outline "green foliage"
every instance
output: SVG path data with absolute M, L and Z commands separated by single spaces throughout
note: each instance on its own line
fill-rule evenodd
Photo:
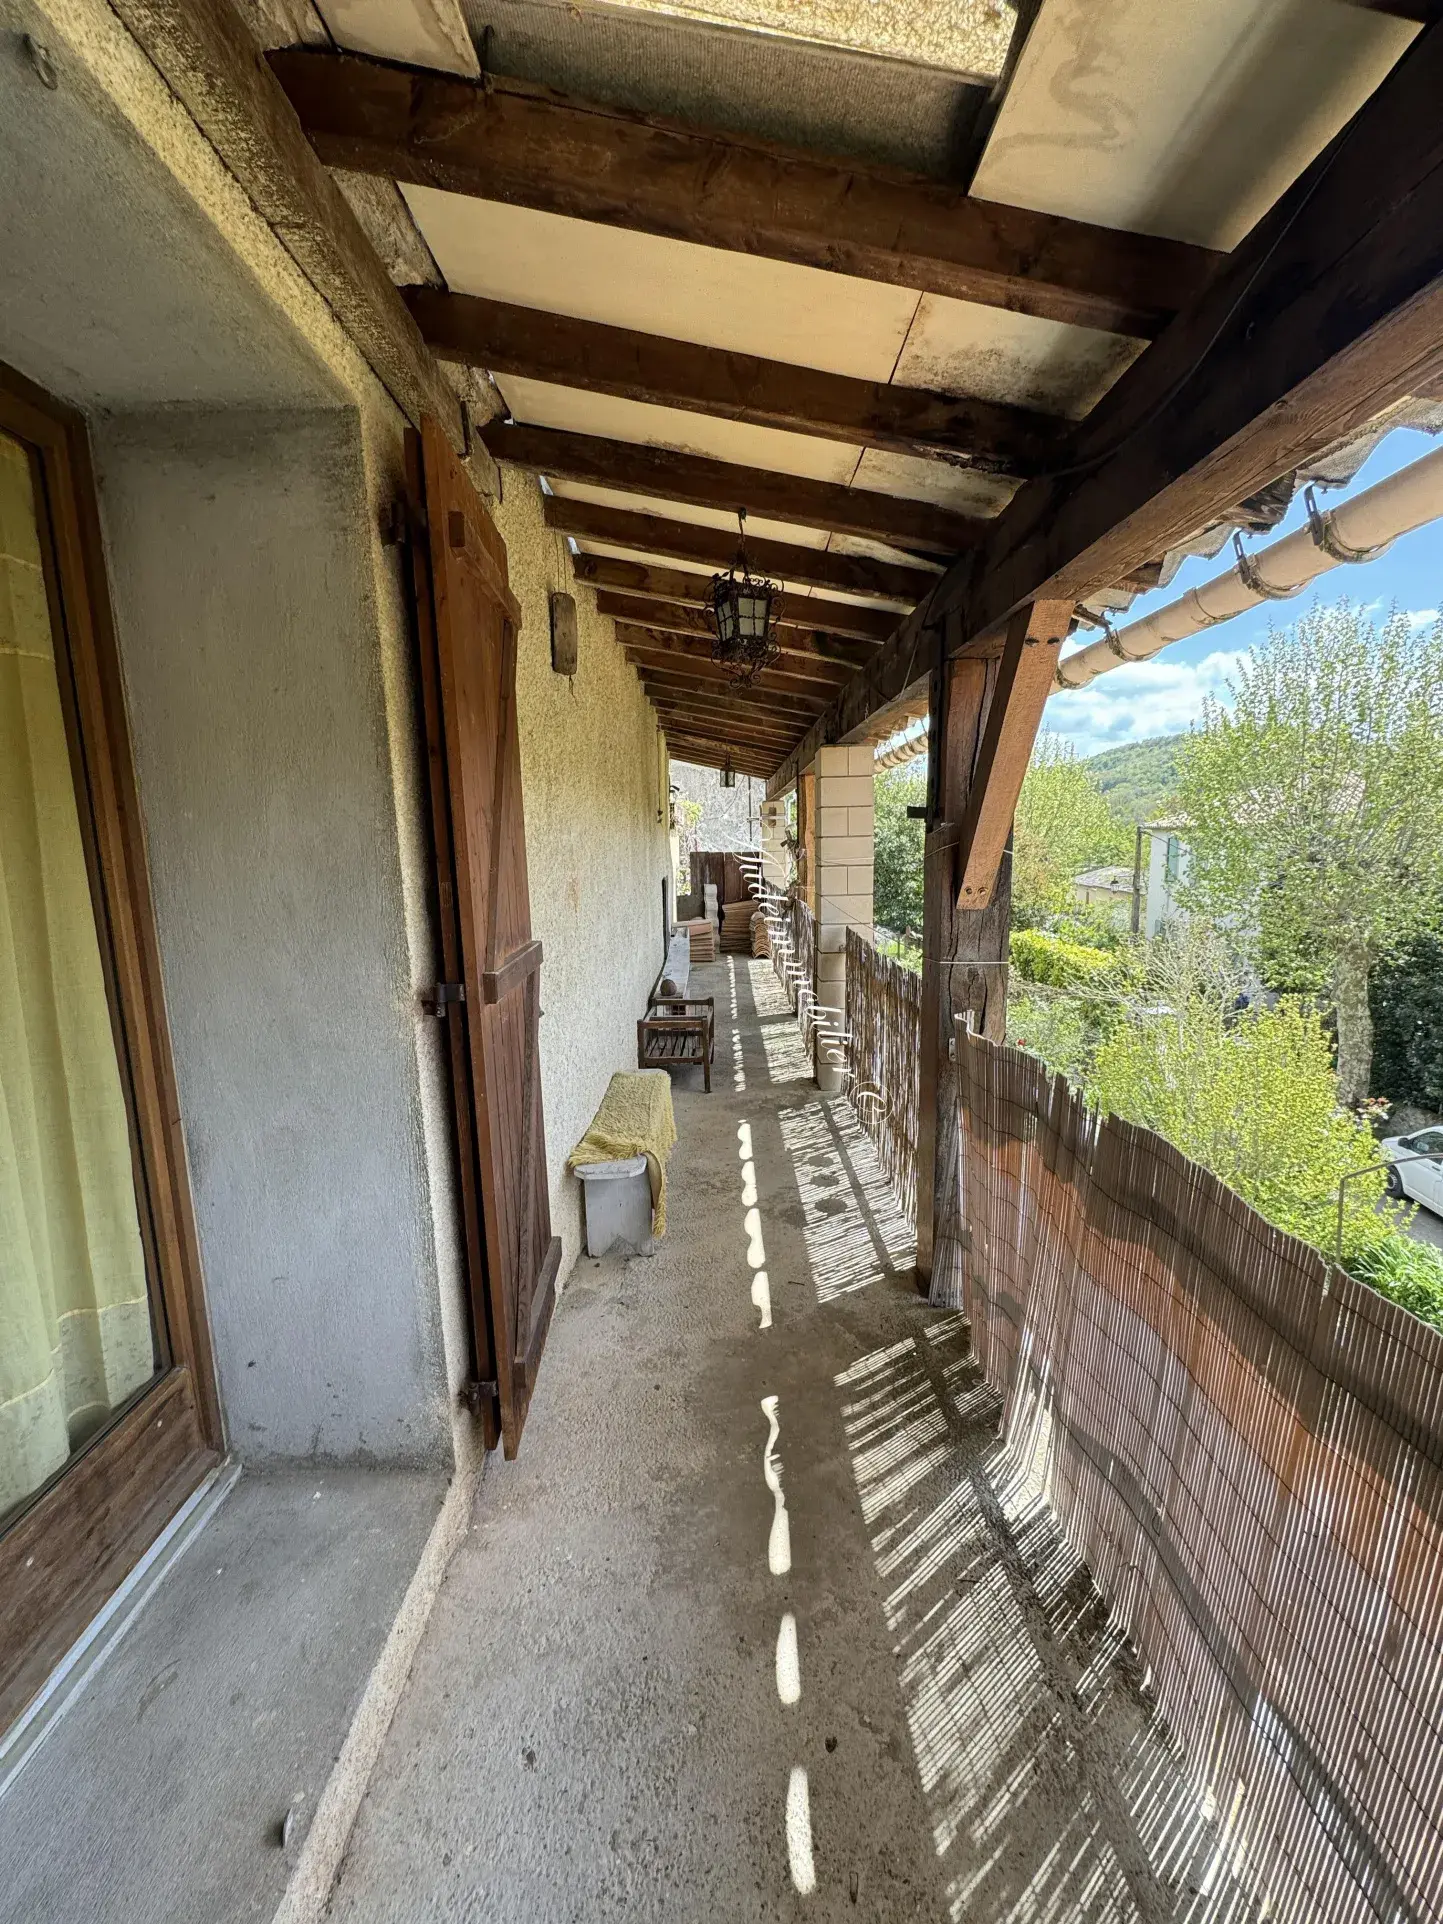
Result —
M 1296 1001 L 1238 1014 L 1199 981 L 1185 996 L 1134 1011 L 1101 1043 L 1092 1065 L 1087 1091 L 1101 1108 L 1159 1133 L 1238 1192 L 1270 1222 L 1320 1248 L 1332 1249 L 1340 1179 L 1378 1160 L 1374 1139 L 1367 1125 L 1339 1107 L 1329 1039 L 1316 1010 Z M 1380 1171 L 1347 1185 L 1344 1256 L 1355 1257 L 1390 1234 L 1390 1223 L 1375 1210 L 1386 1186 Z
M 1425 934 L 1393 962 L 1376 971 L 1370 982 L 1370 1000 L 1375 1033 L 1374 1087 L 1393 1100 L 1412 1103 L 1429 1110 L 1443 1110 L 1443 934 Z
M 1443 905 L 1443 625 L 1422 633 L 1396 612 L 1377 629 L 1360 609 L 1346 603 L 1314 608 L 1290 629 L 1273 632 L 1236 673 L 1229 706 L 1208 702 L 1202 731 L 1189 737 L 1181 756 L 1180 798 L 1193 852 L 1188 904 L 1250 936 L 1258 962 L 1283 983 L 1329 979 L 1337 1017 L 1340 1081 L 1349 1100 L 1367 1094 L 1371 1049 L 1365 984 L 1370 970 L 1438 921 Z
M 1007 1041 L 1040 1057 L 1053 1072 L 1064 1076 L 1075 1085 L 1083 1082 L 1095 1045 L 1083 1005 L 1073 998 L 1030 995 L 1023 989 L 1009 992 L 1007 1023 Z
M 1359 1279 L 1435 1327 L 1443 1330 L 1443 1251 L 1415 1241 L 1400 1231 L 1393 1230 L 1358 1253 L 1349 1263 L 1350 1271 Z
M 1086 1084 L 1092 1061 L 1102 1041 L 1123 1017 L 1127 995 L 1138 987 L 1142 968 L 1136 950 L 1112 951 L 1073 942 L 1054 932 L 1026 929 L 1014 931 L 1009 939 L 1012 976 L 1009 986 L 1008 1039 L 1040 1055 L 1050 1068 L 1081 1087 Z
M 921 931 L 923 916 L 923 822 L 907 819 L 907 807 L 926 803 L 926 765 L 924 761 L 878 772 L 874 786 L 874 916 L 877 923 L 895 932 Z
M 1044 734 L 1039 738 L 1022 787 L 1014 824 L 1012 872 L 1013 926 L 1020 928 L 1049 926 L 1055 918 L 1074 914 L 1077 908 L 1072 879 L 1087 867 L 1131 858 L 1133 837 L 1105 798 L 1093 774 L 1058 737 Z
M 1129 823 L 1166 821 L 1177 808 L 1178 758 L 1185 737 L 1175 734 L 1122 745 L 1086 758 L 1083 764 L 1117 814 Z
M 1081 945 L 1054 933 L 1036 929 L 1015 930 L 1010 936 L 1010 957 L 1012 966 L 1024 981 L 1059 988 L 1095 988 L 1113 986 L 1116 975 L 1116 963 L 1112 954 L 1100 948 Z

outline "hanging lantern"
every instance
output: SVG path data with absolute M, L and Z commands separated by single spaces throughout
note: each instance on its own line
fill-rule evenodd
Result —
M 747 568 L 745 553 L 745 509 L 739 510 L 739 547 L 736 561 L 728 572 L 714 577 L 711 584 L 711 614 L 714 630 L 712 656 L 741 681 L 748 681 L 780 655 L 773 634 L 778 587 L 773 582 L 753 576 Z
M 728 752 L 720 773 L 720 785 L 724 788 L 735 788 L 737 779 L 736 772 L 730 752 Z

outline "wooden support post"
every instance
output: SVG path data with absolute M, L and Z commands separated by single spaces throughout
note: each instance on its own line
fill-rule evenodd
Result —
M 972 1029 L 999 1040 L 1005 1035 L 1011 892 L 1009 837 L 1017 799 L 1072 606 L 1038 602 L 1015 617 L 1001 658 L 948 658 L 951 648 L 944 645 L 931 677 L 929 819 L 924 856 L 924 929 L 917 1181 L 917 1268 L 932 1304 L 962 1308 L 963 1255 L 954 1037 L 956 1019 L 965 1018 Z
M 992 895 L 1046 700 L 1054 689 L 1058 656 L 1075 608 L 1071 602 L 1036 602 L 1018 611 L 1010 623 L 969 788 L 959 841 L 958 908 L 973 910 L 985 908 Z

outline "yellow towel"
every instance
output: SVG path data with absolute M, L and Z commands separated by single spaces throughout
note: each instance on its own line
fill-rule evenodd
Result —
M 646 1154 L 653 1205 L 653 1233 L 658 1239 L 665 1234 L 666 1163 L 676 1139 L 670 1078 L 665 1070 L 616 1072 L 587 1131 L 569 1155 L 567 1166 L 573 1171 L 583 1164 L 617 1161 Z

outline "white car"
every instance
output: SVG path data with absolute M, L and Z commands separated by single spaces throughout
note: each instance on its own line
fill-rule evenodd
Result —
M 1388 1193 L 1397 1198 L 1405 1198 L 1421 1204 L 1439 1215 L 1443 1215 L 1443 1128 L 1431 1128 L 1411 1135 L 1385 1139 L 1379 1144 L 1382 1153 L 1396 1164 L 1388 1173 Z

